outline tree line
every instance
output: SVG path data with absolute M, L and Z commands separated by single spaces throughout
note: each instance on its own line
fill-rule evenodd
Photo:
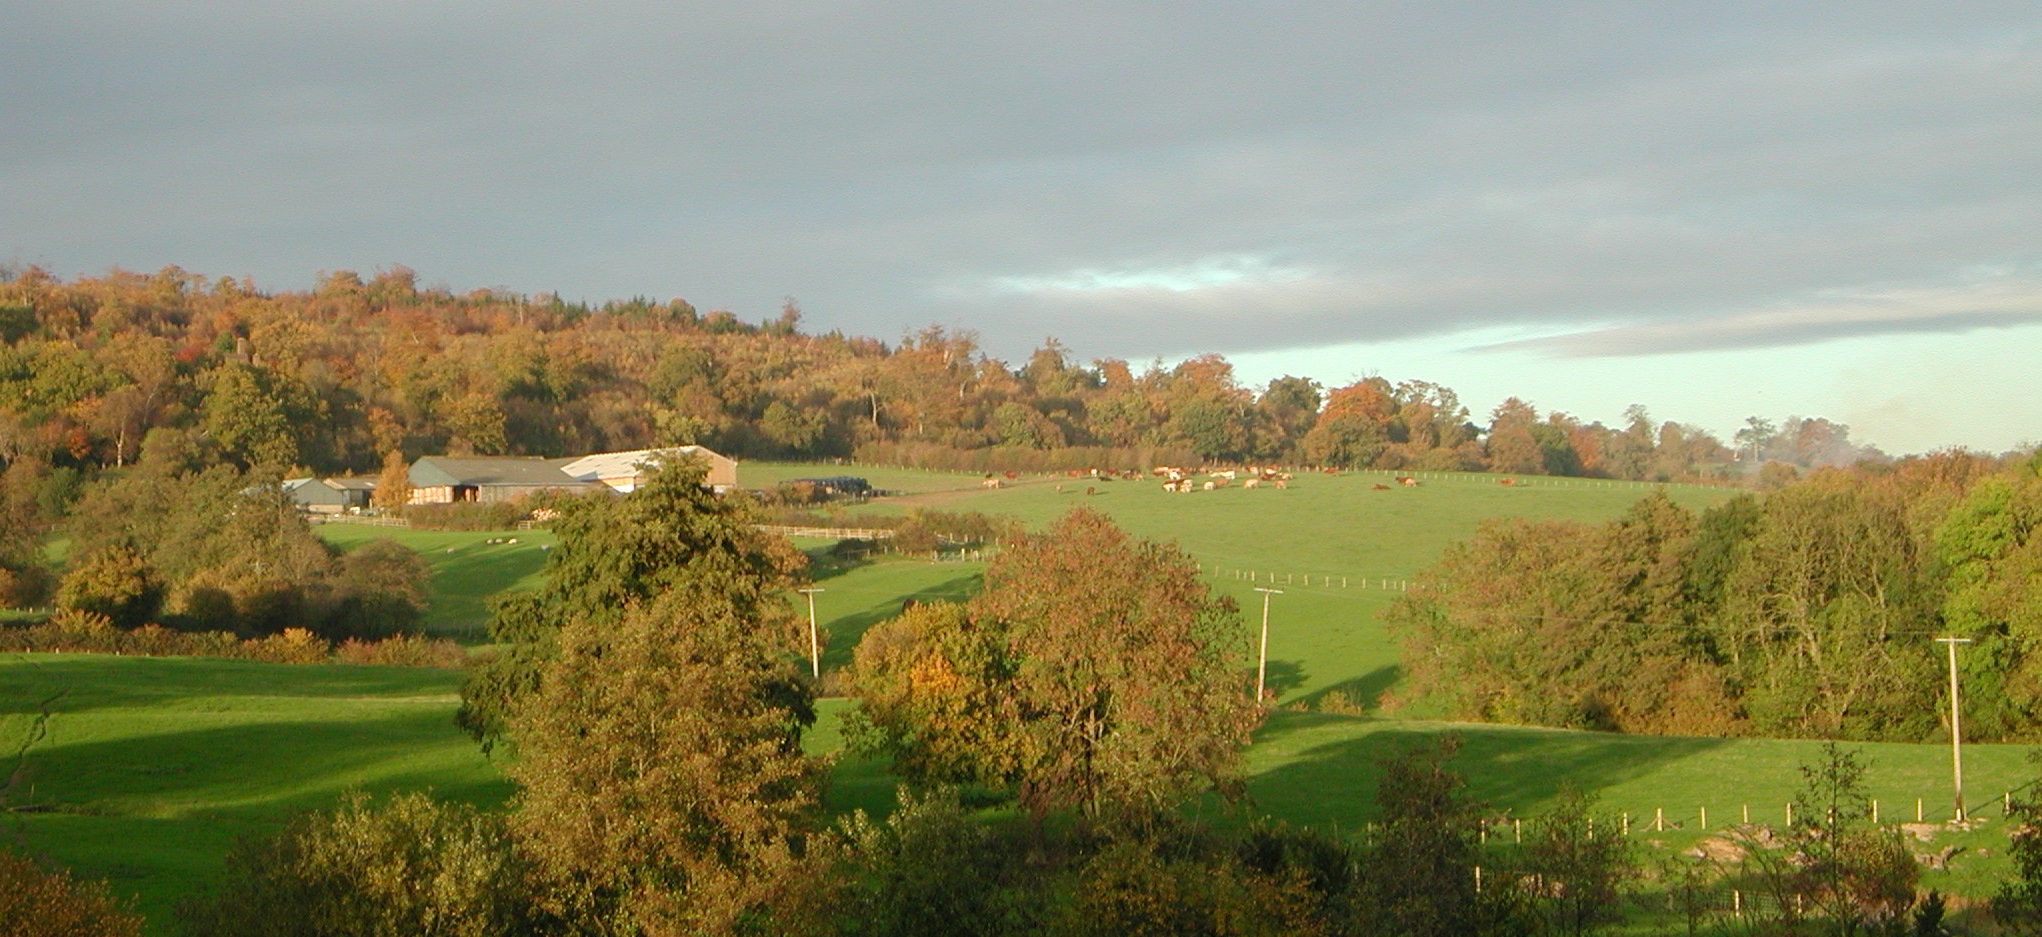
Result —
M 151 433 L 179 434 L 209 462 L 292 467 L 319 474 L 369 473 L 389 459 L 436 453 L 554 455 L 690 443 L 749 458 L 846 458 L 937 467 L 1066 468 L 1055 452 L 1120 470 L 1149 459 L 1266 460 L 1331 467 L 1454 470 L 1671 480 L 1714 475 L 1740 453 L 1811 466 L 1875 454 L 1849 442 L 1847 428 L 1818 418 L 1756 420 L 1730 446 L 1695 426 L 1654 420 L 1639 406 L 1612 427 L 1509 399 L 1486 414 L 1473 414 L 1450 388 L 1426 381 L 1366 378 L 1338 388 L 1290 375 L 1250 388 L 1218 354 L 1141 368 L 1113 358 L 1082 362 L 1052 338 L 1017 365 L 988 356 L 971 332 L 930 327 L 895 340 L 804 332 L 794 304 L 760 324 L 677 301 L 624 300 L 592 305 L 498 291 L 421 287 L 410 269 L 326 273 L 311 291 L 264 292 L 248 281 L 210 280 L 177 268 L 62 280 L 37 267 L 0 268 L 0 458 L 90 474 L 136 461 Z
M 1474 537 L 1449 549 L 1386 614 L 1403 645 L 1405 700 L 1436 700 L 1457 718 L 1649 733 L 1922 741 L 1947 734 L 1944 635 L 1972 639 L 1959 658 L 1966 738 L 2032 741 L 2042 710 L 2042 598 L 2031 586 L 2042 573 L 2042 453 L 1996 459 L 1951 451 L 1877 466 L 1824 470 L 1761 497 L 1747 494 L 1697 514 L 1656 493 L 1606 524 L 1500 519 L 1486 522 Z

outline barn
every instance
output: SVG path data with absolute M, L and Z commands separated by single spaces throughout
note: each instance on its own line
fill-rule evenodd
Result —
M 707 485 L 719 493 L 727 492 L 737 486 L 737 461 L 697 445 L 662 449 L 648 449 L 592 454 L 568 461 L 561 467 L 564 474 L 581 481 L 599 483 L 621 493 L 627 493 L 635 489 L 645 473 L 645 467 L 659 457 L 699 459 L 708 465 Z
M 354 513 L 368 508 L 374 487 L 374 479 L 362 478 L 339 478 L 319 479 L 309 478 L 287 479 L 282 484 L 283 491 L 301 510 L 325 514 Z
M 466 502 L 499 503 L 542 492 L 559 491 L 579 493 L 608 490 L 599 483 L 577 479 L 561 470 L 567 460 L 515 457 L 467 457 L 425 456 L 414 462 L 408 471 L 411 493 L 408 504 L 440 504 Z

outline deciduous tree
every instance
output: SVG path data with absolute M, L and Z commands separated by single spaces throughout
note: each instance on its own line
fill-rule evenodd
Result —
M 1017 785 L 1023 801 L 1036 810 L 1073 806 L 1090 818 L 1128 811 L 1140 815 L 1167 808 L 1202 787 L 1231 785 L 1237 754 L 1261 716 L 1244 679 L 1246 636 L 1230 600 L 1214 596 L 1198 581 L 1197 565 L 1173 547 L 1132 538 L 1099 513 L 1079 508 L 1046 531 L 1010 545 L 988 571 L 984 591 L 964 610 L 923 615 L 900 627 L 877 630 L 861 653 L 860 679 L 877 704 L 864 712 L 885 747 L 906 754 L 905 765 L 934 777 L 996 779 Z

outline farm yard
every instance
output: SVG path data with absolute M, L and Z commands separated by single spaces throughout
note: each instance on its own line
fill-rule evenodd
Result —
M 1441 722 L 1418 706 L 1380 713 L 1376 703 L 1399 685 L 1399 653 L 1377 616 L 1412 577 L 1488 518 L 1608 520 L 1654 489 L 1696 510 L 1724 502 L 1735 492 L 1719 488 L 1467 475 L 1426 475 L 1405 486 L 1391 473 L 1300 474 L 1283 490 L 1231 487 L 1176 495 L 1156 483 L 1035 474 L 986 489 L 975 474 L 830 466 L 746 465 L 747 484 L 855 472 L 893 495 L 852 509 L 878 513 L 935 510 L 1007 514 L 1037 529 L 1081 502 L 1139 536 L 1175 543 L 1197 561 L 1206 583 L 1238 604 L 1244 628 L 1258 627 L 1265 587 L 1282 590 L 1269 599 L 1269 679 L 1277 708 L 1246 756 L 1252 812 L 1316 829 L 1355 830 L 1374 819 L 1377 764 L 1412 739 L 1456 732 L 1465 743 L 1455 764 L 1507 834 L 1509 818 L 1535 817 L 1571 783 L 1599 796 L 1603 809 L 1623 816 L 1640 849 L 1668 857 L 1744 820 L 1777 825 L 1819 743 L 1795 740 L 1664 738 Z M 334 805 L 346 790 L 422 790 L 477 805 L 500 804 L 512 790 L 498 768 L 452 725 L 461 675 L 449 671 L 63 655 L 0 656 L 0 742 L 20 752 L 28 784 L 10 791 L 8 821 L 31 847 L 137 896 L 159 932 L 175 900 L 209 878 L 236 836 L 273 829 L 294 811 Z M 427 631 L 480 647 L 492 595 L 540 584 L 551 532 L 435 532 L 328 524 L 318 534 L 343 548 L 391 538 L 422 555 L 433 572 Z M 977 591 L 984 564 L 881 554 L 862 561 L 818 563 L 816 606 L 827 690 L 863 634 L 913 600 L 962 599 Z M 2033 777 L 2020 746 L 1967 746 L 1966 779 L 1983 826 L 1921 846 L 1922 852 L 1957 847 L 1946 871 L 1930 872 L 1923 885 L 1962 896 L 1984 896 L 2004 866 L 1999 797 Z M 1866 790 L 1894 817 L 1947 815 L 1949 750 L 1941 744 L 1856 745 L 1870 763 Z M 839 814 L 890 810 L 896 785 L 882 763 L 844 755 L 841 722 L 851 700 L 823 699 L 820 722 L 804 740 L 810 752 L 836 756 L 826 807 Z M 1193 808 L 1233 823 L 1215 802 Z M 820 559 L 830 543 L 797 543 Z

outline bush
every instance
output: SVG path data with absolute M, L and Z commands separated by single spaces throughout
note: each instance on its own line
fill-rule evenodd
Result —
M 57 578 L 49 569 L 39 565 L 27 565 L 16 569 L 0 569 L 0 605 L 9 608 L 29 608 L 46 605 L 56 590 Z
M 230 633 L 218 631 L 193 632 L 173 630 L 152 623 L 127 632 L 113 626 L 102 614 L 63 609 L 44 622 L 32 625 L 0 627 L 0 651 L 117 654 L 148 656 L 204 656 L 299 664 L 338 663 L 458 669 L 466 665 L 466 652 L 452 641 L 400 634 L 380 641 L 349 640 L 329 654 L 326 642 L 305 629 L 288 629 L 281 634 L 242 641 Z
M 467 653 L 456 643 L 443 639 L 433 639 L 415 635 L 397 635 L 377 641 L 346 640 L 334 649 L 334 658 L 337 662 L 358 665 L 394 666 L 460 669 L 467 664 Z
M 104 883 L 75 880 L 67 871 L 45 869 L 27 857 L 0 848 L 0 937 L 123 937 L 141 934 L 143 918 L 111 897 Z
M 177 912 L 185 933 L 207 937 L 328 937 L 406 937 L 424 933 L 470 937 L 523 934 L 534 932 L 524 885 L 525 867 L 514 851 L 500 817 L 414 793 L 398 795 L 380 806 L 357 792 L 333 812 L 302 815 L 273 838 L 243 841 L 226 858 L 224 880 L 216 892 L 183 903 Z
M 288 628 L 281 633 L 241 642 L 238 655 L 263 662 L 305 664 L 326 662 L 330 648 L 324 640 L 303 628 Z

